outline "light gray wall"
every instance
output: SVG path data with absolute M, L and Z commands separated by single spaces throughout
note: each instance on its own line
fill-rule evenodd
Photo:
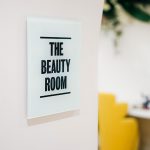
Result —
M 98 67 L 99 65 L 99 83 L 99 88 L 98 86 L 99 91 L 111 92 L 117 95 L 119 100 L 125 101 L 131 104 L 144 102 L 142 100 L 141 94 L 143 93 L 146 94 L 150 96 L 150 68 L 149 70 L 150 62 L 150 26 L 149 24 L 136 21 L 132 22 L 134 23 L 130 23 L 124 27 L 123 31 L 123 35 L 121 36 L 119 44 L 117 48 L 114 47 L 112 38 L 109 34 L 103 33 L 103 37 L 102 35 L 101 38 L 98 60 L 99 60 Z M 115 54 L 115 49 L 120 52 L 117 54 Z
M 96 78 L 97 70 L 97 51 L 99 31 L 100 27 L 101 11 L 102 6 L 99 0 L 12 0 L 0 0 L 0 52 L 1 50 L 0 59 L 0 130 L 0 150 L 97 150 L 97 76 Z M 83 25 L 82 50 L 81 51 L 81 105 L 80 114 L 60 120 L 54 117 L 53 120 L 46 118 L 47 121 L 37 122 L 36 124 L 28 125 L 26 117 L 26 46 L 26 16 L 34 16 L 67 19 L 79 20 Z M 63 116 L 57 118 L 64 118 Z

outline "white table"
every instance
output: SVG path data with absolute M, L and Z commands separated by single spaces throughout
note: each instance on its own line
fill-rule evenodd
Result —
M 129 108 L 128 113 L 129 115 L 137 118 L 146 119 L 150 119 L 150 110 L 146 110 L 141 108 Z
M 137 118 L 139 123 L 140 141 L 140 150 L 150 150 L 150 110 L 146 110 L 139 108 L 129 108 L 128 113 L 129 116 Z

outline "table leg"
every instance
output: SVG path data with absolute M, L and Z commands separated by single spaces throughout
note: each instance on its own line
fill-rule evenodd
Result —
M 140 150 L 150 150 L 150 120 L 146 119 L 138 119 L 139 123 L 140 137 Z

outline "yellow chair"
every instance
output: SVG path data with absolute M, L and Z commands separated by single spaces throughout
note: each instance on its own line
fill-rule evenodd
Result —
M 138 150 L 139 137 L 138 136 L 138 125 L 136 119 L 130 118 L 126 118 L 127 112 L 127 105 L 125 104 L 116 104 L 115 101 L 115 96 L 111 94 L 100 94 L 99 97 L 99 110 L 98 114 L 99 132 L 99 138 L 100 150 Z

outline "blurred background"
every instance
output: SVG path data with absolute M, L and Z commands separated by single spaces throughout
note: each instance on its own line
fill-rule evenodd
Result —
M 112 92 L 117 94 L 119 100 L 124 100 L 131 104 L 137 103 L 141 103 L 143 100 L 143 95 L 150 96 L 150 0 L 106 0 L 104 6 L 103 15 L 101 36 L 98 59 L 99 61 L 99 78 L 98 87 L 100 92 L 104 91 L 107 92 Z
M 133 150 L 133 146 L 135 150 L 150 150 L 150 82 L 150 0 L 105 0 L 103 11 L 102 24 L 101 29 L 99 49 L 98 60 L 98 90 L 100 94 L 99 101 L 99 123 L 100 141 L 99 141 L 101 149 L 118 150 Z M 124 129 L 121 125 L 122 119 L 126 125 L 128 125 Z M 120 120 L 117 120 L 118 116 L 116 115 L 123 113 Z M 123 102 L 127 105 L 119 105 L 117 104 Z M 132 118 L 128 123 L 127 117 Z M 116 110 L 113 105 L 120 108 Z M 126 138 L 126 143 L 127 144 L 123 145 L 124 141 Z M 129 138 L 133 139 L 127 142 Z M 115 142 L 115 138 L 120 140 L 116 141 Z M 127 132 L 120 132 L 125 130 Z M 110 148 L 106 146 L 111 145 Z M 129 135 L 130 132 L 133 135 Z M 116 100 L 116 103 L 113 102 Z M 131 126 L 134 128 L 130 128 Z

